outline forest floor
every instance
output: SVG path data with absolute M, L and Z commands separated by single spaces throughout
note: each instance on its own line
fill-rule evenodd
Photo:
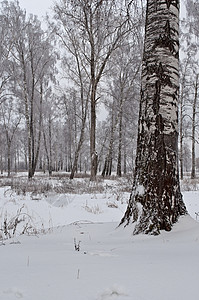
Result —
M 182 184 L 184 200 L 190 216 L 182 217 L 170 233 L 162 232 L 158 237 L 141 235 L 133 236 L 133 225 L 123 228 L 118 225 L 125 211 L 131 188 L 130 178 L 120 178 L 100 179 L 95 183 L 91 183 L 88 178 L 77 178 L 73 181 L 61 176 L 49 178 L 38 175 L 30 182 L 23 176 L 10 179 L 0 178 L 0 300 L 20 299 L 31 300 L 155 300 L 189 300 L 198 298 L 199 250 L 199 225 L 197 221 L 199 210 L 199 180 L 192 181 L 187 179 Z

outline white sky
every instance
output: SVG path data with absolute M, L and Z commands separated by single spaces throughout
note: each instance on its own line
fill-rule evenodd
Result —
M 31 14 L 37 15 L 41 18 L 43 16 L 45 16 L 46 12 L 48 12 L 50 11 L 50 7 L 52 7 L 54 2 L 56 1 L 52 0 L 18 0 L 21 7 L 25 9 L 27 9 L 26 10 L 28 14 L 33 13 Z
M 52 7 L 54 2 L 57 2 L 54 0 L 19 0 L 20 6 L 23 8 L 25 8 L 28 14 L 32 13 L 39 16 L 40 17 L 45 16 L 46 12 L 50 12 L 50 7 Z M 184 1 L 181 1 L 181 16 L 185 17 Z M 60 0 L 56 1 L 59 2 L 59 1 Z

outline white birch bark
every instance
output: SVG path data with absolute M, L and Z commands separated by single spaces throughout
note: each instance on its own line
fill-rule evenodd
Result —
M 178 171 L 178 105 L 179 83 L 179 39 L 178 35 L 179 21 L 179 0 L 147 0 L 146 24 L 145 41 L 142 71 L 142 82 L 140 108 L 137 151 L 133 189 L 126 212 L 121 222 L 127 224 L 132 222 L 136 222 L 134 233 L 142 233 L 159 234 L 161 230 L 165 230 L 170 231 L 173 224 L 177 221 L 179 216 L 186 213 L 186 209 L 182 200 L 180 189 Z

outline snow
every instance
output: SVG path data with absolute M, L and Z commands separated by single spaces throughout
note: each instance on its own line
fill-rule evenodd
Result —
M 145 191 L 145 189 L 143 185 L 138 185 L 136 189 L 135 193 L 141 196 L 144 195 Z
M 19 223 L 15 236 L 10 239 L 5 239 L 0 242 L 0 264 L 1 268 L 0 281 L 0 300 L 7 300 L 21 299 L 30 300 L 135 300 L 182 300 L 197 299 L 198 295 L 199 251 L 199 224 L 195 221 L 197 212 L 199 212 L 199 191 L 183 192 L 186 205 L 191 216 L 182 217 L 171 232 L 162 232 L 158 237 L 141 235 L 133 236 L 133 225 L 125 228 L 117 226 L 125 211 L 129 193 L 119 194 L 112 192 L 118 188 L 115 184 L 113 189 L 102 193 L 84 194 L 60 194 L 50 193 L 46 196 L 42 196 L 37 200 L 33 200 L 30 194 L 22 195 L 6 192 L 8 187 L 0 188 L 0 211 L 1 225 L 6 216 L 9 221 L 24 204 L 24 214 L 31 216 L 30 220 L 38 232 L 29 236 L 19 234 L 24 222 Z M 80 246 L 80 251 L 74 251 L 74 239 Z M 41 228 L 46 229 L 39 232 Z

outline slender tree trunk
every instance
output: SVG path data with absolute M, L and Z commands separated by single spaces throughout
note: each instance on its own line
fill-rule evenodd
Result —
M 34 175 L 34 169 L 35 153 L 35 144 L 34 129 L 34 125 L 33 118 L 34 120 L 33 111 L 34 107 L 33 102 L 34 101 L 32 97 L 30 100 L 30 132 L 31 148 L 31 179 Z
M 8 177 L 10 177 L 11 173 L 11 147 L 14 136 L 18 126 L 20 122 L 20 118 L 18 121 L 15 125 L 13 130 L 12 133 L 9 134 L 9 132 L 7 126 L 5 122 L 5 118 L 4 120 L 4 126 L 6 134 L 7 148 L 7 165 Z M 15 155 L 16 157 L 16 152 Z M 17 149 L 16 150 L 17 152 Z
M 113 109 L 112 115 L 111 132 L 109 144 L 107 154 L 105 160 L 104 166 L 102 172 L 102 176 L 110 176 L 112 171 L 113 148 L 114 140 L 114 134 L 116 130 L 118 122 L 118 118 L 117 117 L 114 124 L 114 111 Z
M 191 179 L 194 179 L 196 176 L 195 167 L 196 169 L 195 162 L 195 149 L 196 131 L 196 108 L 198 93 L 198 74 L 196 77 L 195 87 L 194 100 L 193 104 L 192 121 L 192 153 L 192 166 L 191 175 Z
M 124 129 L 124 138 L 123 136 L 124 140 L 124 152 L 123 150 L 124 154 L 123 152 L 124 157 L 123 170 L 124 175 L 128 174 L 127 173 L 127 150 L 126 149 L 127 145 L 125 144 L 127 144 L 126 139 L 126 135 L 125 130 L 126 132 L 126 126 Z
M 3 174 L 3 159 L 2 154 L 1 152 L 0 161 L 1 174 Z
M 25 151 L 24 154 L 25 170 L 28 170 L 28 160 L 27 149 L 23 150 Z
M 148 0 L 147 2 L 145 39 L 142 72 L 142 80 L 138 135 L 137 149 L 135 169 L 133 187 L 128 206 L 125 214 L 121 222 L 127 225 L 135 221 L 134 234 L 143 233 L 157 235 L 162 230 L 170 231 L 173 225 L 178 219 L 180 215 L 186 214 L 186 210 L 180 190 L 178 163 L 178 105 L 179 83 L 179 38 L 178 34 L 179 26 L 179 0 Z
M 53 175 L 52 174 L 52 141 L 51 124 L 51 119 L 49 114 L 48 123 L 48 128 L 49 142 L 49 146 L 47 145 L 47 141 L 45 131 L 43 130 L 44 145 L 47 159 L 47 161 L 49 176 Z
M 17 174 L 18 170 L 18 159 L 17 161 L 18 156 L 17 158 L 18 149 L 15 150 L 14 158 L 14 162 L 15 174 Z
M 183 179 L 183 175 L 184 177 L 183 170 L 184 172 L 183 163 L 183 106 L 181 102 L 180 107 L 180 127 L 179 125 L 180 133 L 180 150 L 179 154 L 180 168 L 180 177 L 182 181 Z M 182 102 L 182 99 L 181 100 Z
M 120 107 L 119 122 L 119 140 L 118 151 L 117 168 L 117 174 L 120 178 L 122 175 L 122 129 L 123 115 L 122 100 L 121 101 Z
M 87 115 L 88 103 L 88 98 L 86 99 L 85 110 L 83 107 L 83 103 L 82 104 L 82 123 L 80 136 L 76 151 L 75 152 L 75 156 L 71 172 L 70 177 L 70 179 L 73 179 L 74 177 L 75 172 L 77 168 L 77 165 L 80 152 L 84 141 L 84 137 L 86 122 Z M 83 102 L 83 91 L 81 92 L 81 96 L 82 102 Z M 83 88 L 81 89 L 82 91 L 83 89 Z
M 96 161 L 97 157 L 96 148 L 96 101 L 95 96 L 96 98 L 96 92 L 94 82 L 93 83 L 91 94 L 91 118 L 90 137 L 90 146 L 91 164 L 91 174 L 90 178 L 92 182 L 93 181 L 96 179 L 97 169 L 97 165 Z
M 53 169 L 52 166 L 52 124 L 51 124 L 52 122 L 50 116 L 49 117 L 49 122 L 48 126 L 49 134 L 49 157 L 48 166 L 49 176 L 53 175 L 52 174 Z
M 7 144 L 7 163 L 8 173 L 8 177 L 10 177 L 11 173 L 11 143 L 8 139 Z
M 32 175 L 34 175 L 38 161 L 40 148 L 41 138 L 41 132 L 43 112 L 43 106 L 42 108 L 43 102 L 43 86 L 41 83 L 40 90 L 40 101 L 39 118 L 39 126 L 38 133 L 37 144 L 36 151 L 35 155 L 32 155 Z M 33 151 L 35 151 L 34 149 L 35 147 L 34 148 L 35 141 L 33 144 Z M 34 135 L 33 136 L 33 140 L 35 140 Z
M 75 152 L 75 155 L 73 164 L 70 176 L 70 179 L 73 179 L 74 177 L 75 171 L 77 170 L 77 166 L 79 155 L 84 139 L 85 124 L 86 122 L 86 117 L 85 115 L 85 120 L 83 120 L 83 122 L 82 126 L 79 140 L 77 148 Z
M 185 99 L 184 93 L 186 92 L 184 92 L 186 84 L 186 78 L 187 68 L 189 60 L 187 60 L 186 63 L 184 72 L 182 76 L 181 88 L 180 93 L 180 99 L 179 103 L 180 107 L 179 111 L 180 115 L 179 131 L 180 149 L 179 153 L 180 171 L 180 176 L 181 180 L 183 180 L 184 174 L 184 154 L 183 143 L 184 137 L 183 132 L 183 128 L 184 110 L 184 97 Z
M 110 176 L 112 171 L 112 161 L 113 157 L 112 159 L 113 151 L 113 143 L 114 141 L 112 136 L 109 144 L 108 153 L 105 159 L 104 168 L 103 166 L 102 174 L 103 178 L 105 176 Z
M 28 178 L 31 179 L 32 177 L 32 156 L 31 139 L 31 132 L 30 119 L 29 114 L 28 99 L 27 82 L 26 73 L 26 69 L 24 56 L 22 56 L 22 65 L 24 74 L 23 75 L 23 90 L 24 94 L 25 112 L 25 116 L 27 129 L 28 135 Z
M 28 177 L 30 180 L 33 176 L 32 171 L 32 158 L 31 139 L 30 130 L 28 133 Z

